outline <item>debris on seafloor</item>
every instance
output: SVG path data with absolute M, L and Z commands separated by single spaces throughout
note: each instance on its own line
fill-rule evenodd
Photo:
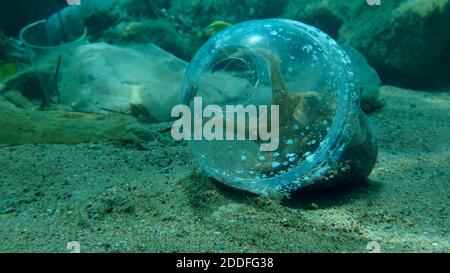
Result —
M 70 77 L 64 77 L 59 86 L 59 91 L 61 103 L 77 111 L 100 113 L 116 112 L 121 113 L 132 113 L 148 121 L 166 121 L 171 119 L 170 115 L 172 107 L 179 103 L 179 91 L 187 63 L 166 52 L 152 44 L 131 47 L 120 47 L 102 43 L 81 46 L 76 52 L 76 57 L 66 70 Z
M 250 105 L 258 107 L 272 105 L 270 110 L 266 108 L 269 118 L 255 115 L 252 124 L 245 124 L 240 141 L 231 141 L 237 133 L 233 127 L 226 123 L 227 141 L 213 141 L 198 139 L 189 143 L 194 156 L 208 175 L 232 187 L 266 196 L 274 192 L 291 192 L 306 187 L 331 186 L 343 181 L 360 181 L 366 179 L 375 164 L 377 156 L 377 141 L 372 125 L 360 108 L 359 85 L 365 86 L 370 84 L 363 81 L 371 71 L 357 63 L 352 66 L 352 61 L 337 43 L 317 29 L 299 22 L 285 19 L 268 19 L 243 22 L 227 29 L 214 36 L 197 52 L 189 66 L 182 86 L 183 102 L 195 110 L 198 97 L 210 104 L 225 105 Z M 223 73 L 246 84 L 237 89 L 236 80 L 231 80 L 234 85 L 231 93 L 225 88 L 224 81 L 211 80 Z M 275 134 L 262 136 L 256 129 L 266 128 L 269 119 Z M 217 111 L 211 121 L 220 120 L 223 112 Z M 213 138 L 221 140 L 225 138 L 216 132 Z M 365 60 L 359 55 L 354 55 L 355 61 Z M 354 74 L 362 73 L 361 78 L 354 79 Z M 378 87 L 374 88 L 378 96 Z

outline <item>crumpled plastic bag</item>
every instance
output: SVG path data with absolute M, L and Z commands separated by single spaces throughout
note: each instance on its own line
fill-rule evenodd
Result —
M 179 104 L 180 96 L 180 90 L 187 64 L 181 60 L 152 44 L 130 47 L 120 47 L 102 43 L 95 43 L 79 47 L 76 51 L 72 63 L 65 70 L 59 86 L 59 92 L 60 100 L 63 105 L 69 106 L 74 110 L 83 112 L 104 113 L 110 112 L 131 113 L 134 109 L 143 109 L 152 121 L 165 121 L 170 120 L 171 109 L 174 105 Z

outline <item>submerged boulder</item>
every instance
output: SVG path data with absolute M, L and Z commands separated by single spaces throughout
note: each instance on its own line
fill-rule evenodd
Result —
M 327 0 L 315 1 L 296 0 L 292 0 L 287 7 L 284 15 L 285 17 L 300 21 L 318 28 L 332 37 L 336 39 L 338 38 L 340 28 L 344 22 L 343 16 L 338 9 Z
M 450 22 L 450 1 L 444 0 L 411 0 L 400 3 L 389 3 L 385 2 L 379 7 L 365 7 L 355 11 L 344 25 L 340 32 L 340 40 L 349 43 L 363 52 L 370 62 L 381 74 L 386 80 L 395 84 L 403 85 L 415 88 L 432 87 L 438 87 L 450 83 L 450 56 L 448 52 L 450 48 L 450 33 L 448 29 Z
M 245 20 L 267 18 L 278 17 L 282 13 L 288 2 L 288 0 L 279 0 L 275 1 L 271 0 L 249 0 L 245 1 L 239 0 L 211 0 L 195 1 L 173 0 L 171 10 L 174 14 L 178 13 L 182 13 L 186 14 L 195 21 L 195 24 L 198 24 L 204 27 L 216 20 L 223 20 L 234 24 Z
M 190 44 L 186 37 L 180 34 L 177 30 L 168 20 L 162 19 L 157 19 L 155 20 L 151 19 L 149 20 L 127 21 L 122 22 L 105 32 L 102 36 L 102 40 L 112 44 L 123 44 L 138 43 L 142 44 L 147 43 L 152 43 L 165 50 L 170 52 L 180 58 L 187 59 L 193 54 Z
M 337 38 L 339 42 L 350 44 L 361 52 L 380 75 L 384 82 L 416 89 L 431 88 L 438 88 L 450 84 L 450 33 L 448 29 L 450 22 L 450 0 L 424 0 L 382 1 L 382 5 L 370 5 L 365 1 L 329 0 L 290 0 L 290 3 L 286 9 L 283 16 L 310 24 Z

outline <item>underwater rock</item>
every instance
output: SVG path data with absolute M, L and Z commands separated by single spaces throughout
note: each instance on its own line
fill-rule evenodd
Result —
M 87 0 L 85 4 L 84 2 L 82 6 L 85 10 L 87 9 L 93 12 L 97 11 L 107 11 L 113 9 L 113 8 L 116 4 L 115 1 L 103 0 L 89 0 L 88 2 Z
M 158 17 L 161 9 L 166 9 L 170 7 L 172 1 L 162 0 L 152 0 L 148 1 L 136 0 L 122 0 L 118 1 L 120 6 L 125 12 L 131 16 L 137 17 L 141 17 L 145 16 L 150 18 L 154 18 Z M 181 0 L 185 2 L 187 1 Z M 107 1 L 110 2 L 112 1 Z
M 298 0 L 296 1 L 290 1 L 288 6 L 284 15 L 287 18 L 297 20 L 308 24 L 314 26 L 318 28 L 332 37 L 336 39 L 338 37 L 339 31 L 341 27 L 344 22 L 344 18 L 342 16 L 338 11 L 335 6 L 330 4 L 329 0 L 315 1 L 310 1 Z
M 283 16 L 310 24 L 335 37 L 342 43 L 348 43 L 360 51 L 377 71 L 385 82 L 417 89 L 442 87 L 450 84 L 450 33 L 447 29 L 450 24 L 450 2 L 446 0 L 421 0 L 385 1 L 379 6 L 369 6 L 366 1 L 324 0 L 319 1 L 305 0 L 291 0 L 285 10 Z
M 129 113 L 141 109 L 137 115 L 145 114 L 145 118 L 150 121 L 164 121 L 169 120 L 172 107 L 179 103 L 179 91 L 187 64 L 152 44 L 130 48 L 118 47 L 103 43 L 98 43 L 80 47 L 77 51 L 73 62 L 67 70 L 70 77 L 64 77 L 59 87 L 61 102 L 65 105 L 69 106 L 78 111 L 100 113 L 114 112 Z
M 156 45 L 182 59 L 188 59 L 189 53 L 190 52 L 189 43 L 185 40 L 183 36 L 179 34 L 173 25 L 168 21 L 164 19 L 159 19 L 155 20 L 146 20 L 123 22 L 117 24 L 114 28 L 110 29 L 102 36 L 102 40 L 112 44 L 121 44 L 138 43 L 142 44 L 149 43 L 153 43 Z
M 127 16 L 126 15 L 115 1 L 108 1 L 92 0 L 83 4 L 82 6 L 84 13 L 84 17 L 85 23 L 89 31 L 89 35 L 93 38 L 97 38 L 103 34 L 103 32 L 110 28 L 120 20 Z
M 171 9 L 174 14 L 185 14 L 191 18 L 195 23 L 204 27 L 214 21 L 219 20 L 235 23 L 251 19 L 269 18 L 278 17 L 282 13 L 288 2 L 288 0 L 279 0 L 275 1 L 271 0 L 249 0 L 245 1 L 237 0 L 212 0 L 194 1 L 174 0 Z
M 426 87 L 430 88 L 442 86 L 450 82 L 450 56 L 448 52 L 450 47 L 450 33 L 448 29 L 450 22 L 450 1 L 442 0 L 409 0 L 400 2 L 391 2 L 385 1 L 382 5 L 376 8 L 361 7 L 366 3 L 359 3 L 360 8 L 354 10 L 354 14 L 350 14 L 349 18 L 340 31 L 340 41 L 349 43 L 363 52 L 370 62 L 384 78 L 393 83 L 416 88 Z

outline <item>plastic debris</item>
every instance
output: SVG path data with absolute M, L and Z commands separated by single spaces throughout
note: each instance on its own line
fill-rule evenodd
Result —
M 181 60 L 152 44 L 133 47 L 120 47 L 102 43 L 81 46 L 76 52 L 72 64 L 68 67 L 59 87 L 61 102 L 65 105 L 69 106 L 78 111 L 99 113 L 114 112 L 129 113 L 137 109 L 148 114 L 150 120 L 159 121 L 165 121 L 170 119 L 170 113 L 173 106 L 179 103 L 180 89 L 187 63 Z

